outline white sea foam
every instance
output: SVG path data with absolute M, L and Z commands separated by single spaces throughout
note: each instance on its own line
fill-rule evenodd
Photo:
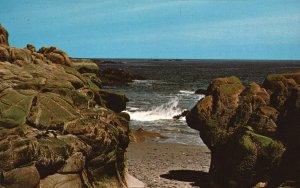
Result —
M 194 91 L 184 90 L 180 90 L 179 93 L 186 94 L 194 94 L 195 92 Z
M 128 111 L 132 111 L 130 112 L 135 111 L 139 110 L 139 108 L 133 107 L 128 107 Z
M 133 112 L 127 111 L 126 112 L 130 114 L 131 120 L 140 121 L 151 121 L 160 120 L 173 119 L 173 116 L 180 114 L 182 111 L 178 106 L 179 100 L 178 96 L 171 99 L 171 100 L 164 104 L 156 107 L 152 107 L 150 110 L 146 111 L 137 111 Z
M 156 80 L 133 80 L 133 83 L 138 84 L 151 83 L 152 83 Z

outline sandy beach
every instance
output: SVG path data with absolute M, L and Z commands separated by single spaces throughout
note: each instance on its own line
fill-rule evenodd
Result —
M 129 173 L 146 184 L 149 187 L 205 187 L 208 183 L 208 173 L 210 162 L 210 152 L 208 148 L 204 146 L 185 145 L 181 144 L 169 143 L 143 142 L 141 143 L 131 143 L 127 150 L 128 169 Z

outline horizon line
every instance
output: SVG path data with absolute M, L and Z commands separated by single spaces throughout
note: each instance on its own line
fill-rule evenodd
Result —
M 300 59 L 226 59 L 217 59 L 219 58 L 213 59 L 208 59 L 202 58 L 204 59 L 190 58 L 114 58 L 96 57 L 71 57 L 69 58 L 76 59 L 89 59 L 106 60 L 142 60 L 178 60 L 193 60 L 198 61 L 196 60 L 207 61 L 299 61 L 300 63 Z

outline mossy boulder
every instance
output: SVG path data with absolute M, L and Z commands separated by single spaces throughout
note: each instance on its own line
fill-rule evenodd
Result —
M 207 90 L 209 94 L 213 94 L 214 92 L 218 92 L 223 94 L 224 95 L 232 95 L 236 93 L 241 89 L 243 90 L 244 89 L 242 84 L 239 78 L 234 76 L 230 76 L 232 77 L 226 77 L 214 79 L 209 86 Z
M 259 182 L 267 182 L 272 187 L 278 186 L 283 182 L 289 180 L 299 181 L 300 162 L 295 158 L 300 156 L 300 141 L 299 137 L 300 133 L 299 125 L 300 119 L 300 75 L 298 71 L 293 73 L 279 74 L 269 75 L 261 86 L 255 83 L 244 86 L 237 77 L 233 77 L 218 78 L 212 81 L 207 90 L 208 92 L 207 96 L 199 101 L 195 107 L 191 110 L 186 119 L 189 126 L 200 131 L 200 135 L 202 139 L 212 152 L 212 158 L 211 162 L 210 173 L 214 181 L 222 187 L 229 187 L 233 184 L 238 187 L 251 187 L 255 185 Z
M 284 108 L 283 106 L 291 94 L 292 89 L 299 86 L 300 80 L 300 71 L 294 73 L 276 74 L 272 74 L 267 76 L 263 83 L 263 87 L 270 93 L 271 97 L 271 103 L 273 106 L 281 111 L 282 108 Z

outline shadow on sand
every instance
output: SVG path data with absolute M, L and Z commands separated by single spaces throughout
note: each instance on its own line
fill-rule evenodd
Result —
M 167 173 L 169 174 L 164 174 L 160 175 L 160 177 L 171 180 L 174 180 L 187 182 L 191 182 L 191 184 L 189 185 L 204 188 L 209 188 L 210 182 L 210 178 L 208 172 L 199 171 L 189 170 L 171 170 Z

